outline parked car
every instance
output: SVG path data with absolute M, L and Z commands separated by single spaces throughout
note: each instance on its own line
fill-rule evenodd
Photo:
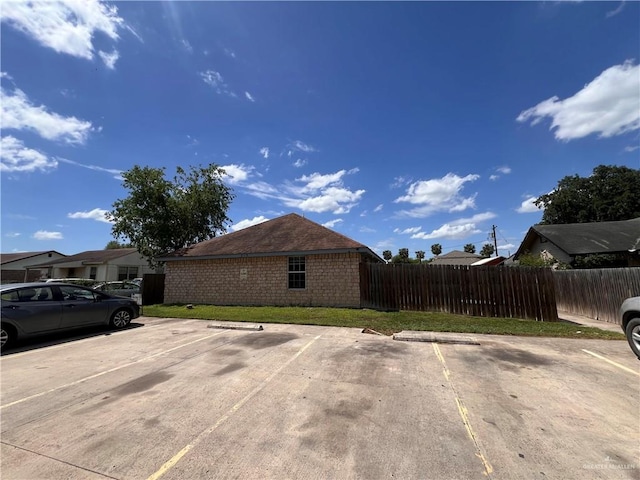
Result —
M 123 328 L 140 315 L 139 307 L 135 301 L 73 284 L 50 282 L 36 282 L 0 286 L 0 348 L 4 348 L 18 339 L 45 334 L 49 332 L 99 325 L 108 325 L 114 328 Z
M 620 309 L 620 317 L 622 321 L 621 325 L 630 346 L 635 355 L 640 359 L 640 296 L 628 298 L 624 301 Z
M 82 278 L 54 278 L 52 279 L 47 279 L 46 281 L 47 283 L 51 282 L 60 283 L 69 283 L 84 286 L 91 287 L 95 286 L 98 282 L 94 279 Z
M 140 286 L 132 281 L 115 281 L 111 282 L 106 282 L 95 285 L 93 289 L 113 295 L 125 296 L 131 298 L 133 294 L 137 294 L 140 293 Z

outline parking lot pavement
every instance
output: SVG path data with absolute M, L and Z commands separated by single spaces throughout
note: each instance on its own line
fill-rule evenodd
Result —
M 251 478 L 430 478 L 438 479 L 497 478 L 640 478 L 640 365 L 623 341 L 574 340 L 473 335 L 480 345 L 412 343 L 361 333 L 355 329 L 265 324 L 263 331 L 207 329 L 207 321 L 142 318 L 140 328 L 93 336 L 5 354 L 0 358 L 1 377 L 0 401 L 2 478 L 116 478 L 120 479 Z

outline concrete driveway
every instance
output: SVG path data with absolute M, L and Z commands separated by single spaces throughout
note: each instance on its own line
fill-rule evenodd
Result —
M 624 342 L 489 336 L 474 335 L 480 346 L 401 342 L 352 329 L 264 324 L 264 331 L 223 330 L 207 328 L 207 321 L 139 318 L 140 327 L 113 333 L 99 331 L 77 339 L 61 338 L 44 346 L 33 344 L 1 356 L 1 474 L 3 479 L 116 479 L 263 478 L 535 479 L 640 478 L 640 365 Z

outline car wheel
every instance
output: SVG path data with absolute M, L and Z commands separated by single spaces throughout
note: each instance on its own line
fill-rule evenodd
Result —
M 626 333 L 627 339 L 632 350 L 640 360 L 640 318 L 635 318 L 630 320 L 626 327 Z
M 131 315 L 129 311 L 125 309 L 115 311 L 111 318 L 110 325 L 115 328 L 123 328 L 130 324 L 131 320 Z
M 8 327 L 3 324 L 0 328 L 0 349 L 4 349 L 11 345 L 15 339 L 15 334 L 11 327 Z

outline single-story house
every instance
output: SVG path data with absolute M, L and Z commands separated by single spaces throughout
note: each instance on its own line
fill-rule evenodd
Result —
M 87 251 L 56 260 L 29 267 L 30 268 L 48 269 L 47 278 L 84 278 L 99 281 L 117 281 L 128 280 L 140 277 L 147 273 L 155 273 L 149 266 L 145 258 L 134 248 L 124 248 L 120 249 L 111 249 Z
M 530 228 L 515 255 L 516 260 L 522 255 L 529 253 L 537 256 L 541 255 L 547 258 L 552 257 L 562 263 L 571 264 L 577 257 L 596 254 L 618 254 L 627 260 L 627 266 L 640 266 L 640 218 L 623 221 L 601 222 L 549 225 L 535 225 Z
M 435 256 L 428 265 L 465 265 L 469 266 L 483 258 L 479 255 L 457 250 L 454 250 L 443 255 Z
M 471 266 L 495 266 L 502 265 L 506 260 L 506 258 L 502 256 L 498 256 L 494 257 L 486 257 L 479 260 L 471 264 Z
M 47 251 L 26 252 L 12 253 L 0 253 L 0 281 L 3 283 L 11 283 L 31 281 L 35 281 L 46 277 L 47 269 L 29 268 L 41 263 L 66 257 L 65 255 L 53 250 Z
M 364 245 L 296 214 L 289 214 L 244 229 L 208 240 L 177 251 L 158 260 L 165 262 L 165 303 L 192 303 L 226 305 L 246 305 L 360 307 L 360 280 L 359 265 L 363 262 L 385 263 L 380 257 Z

